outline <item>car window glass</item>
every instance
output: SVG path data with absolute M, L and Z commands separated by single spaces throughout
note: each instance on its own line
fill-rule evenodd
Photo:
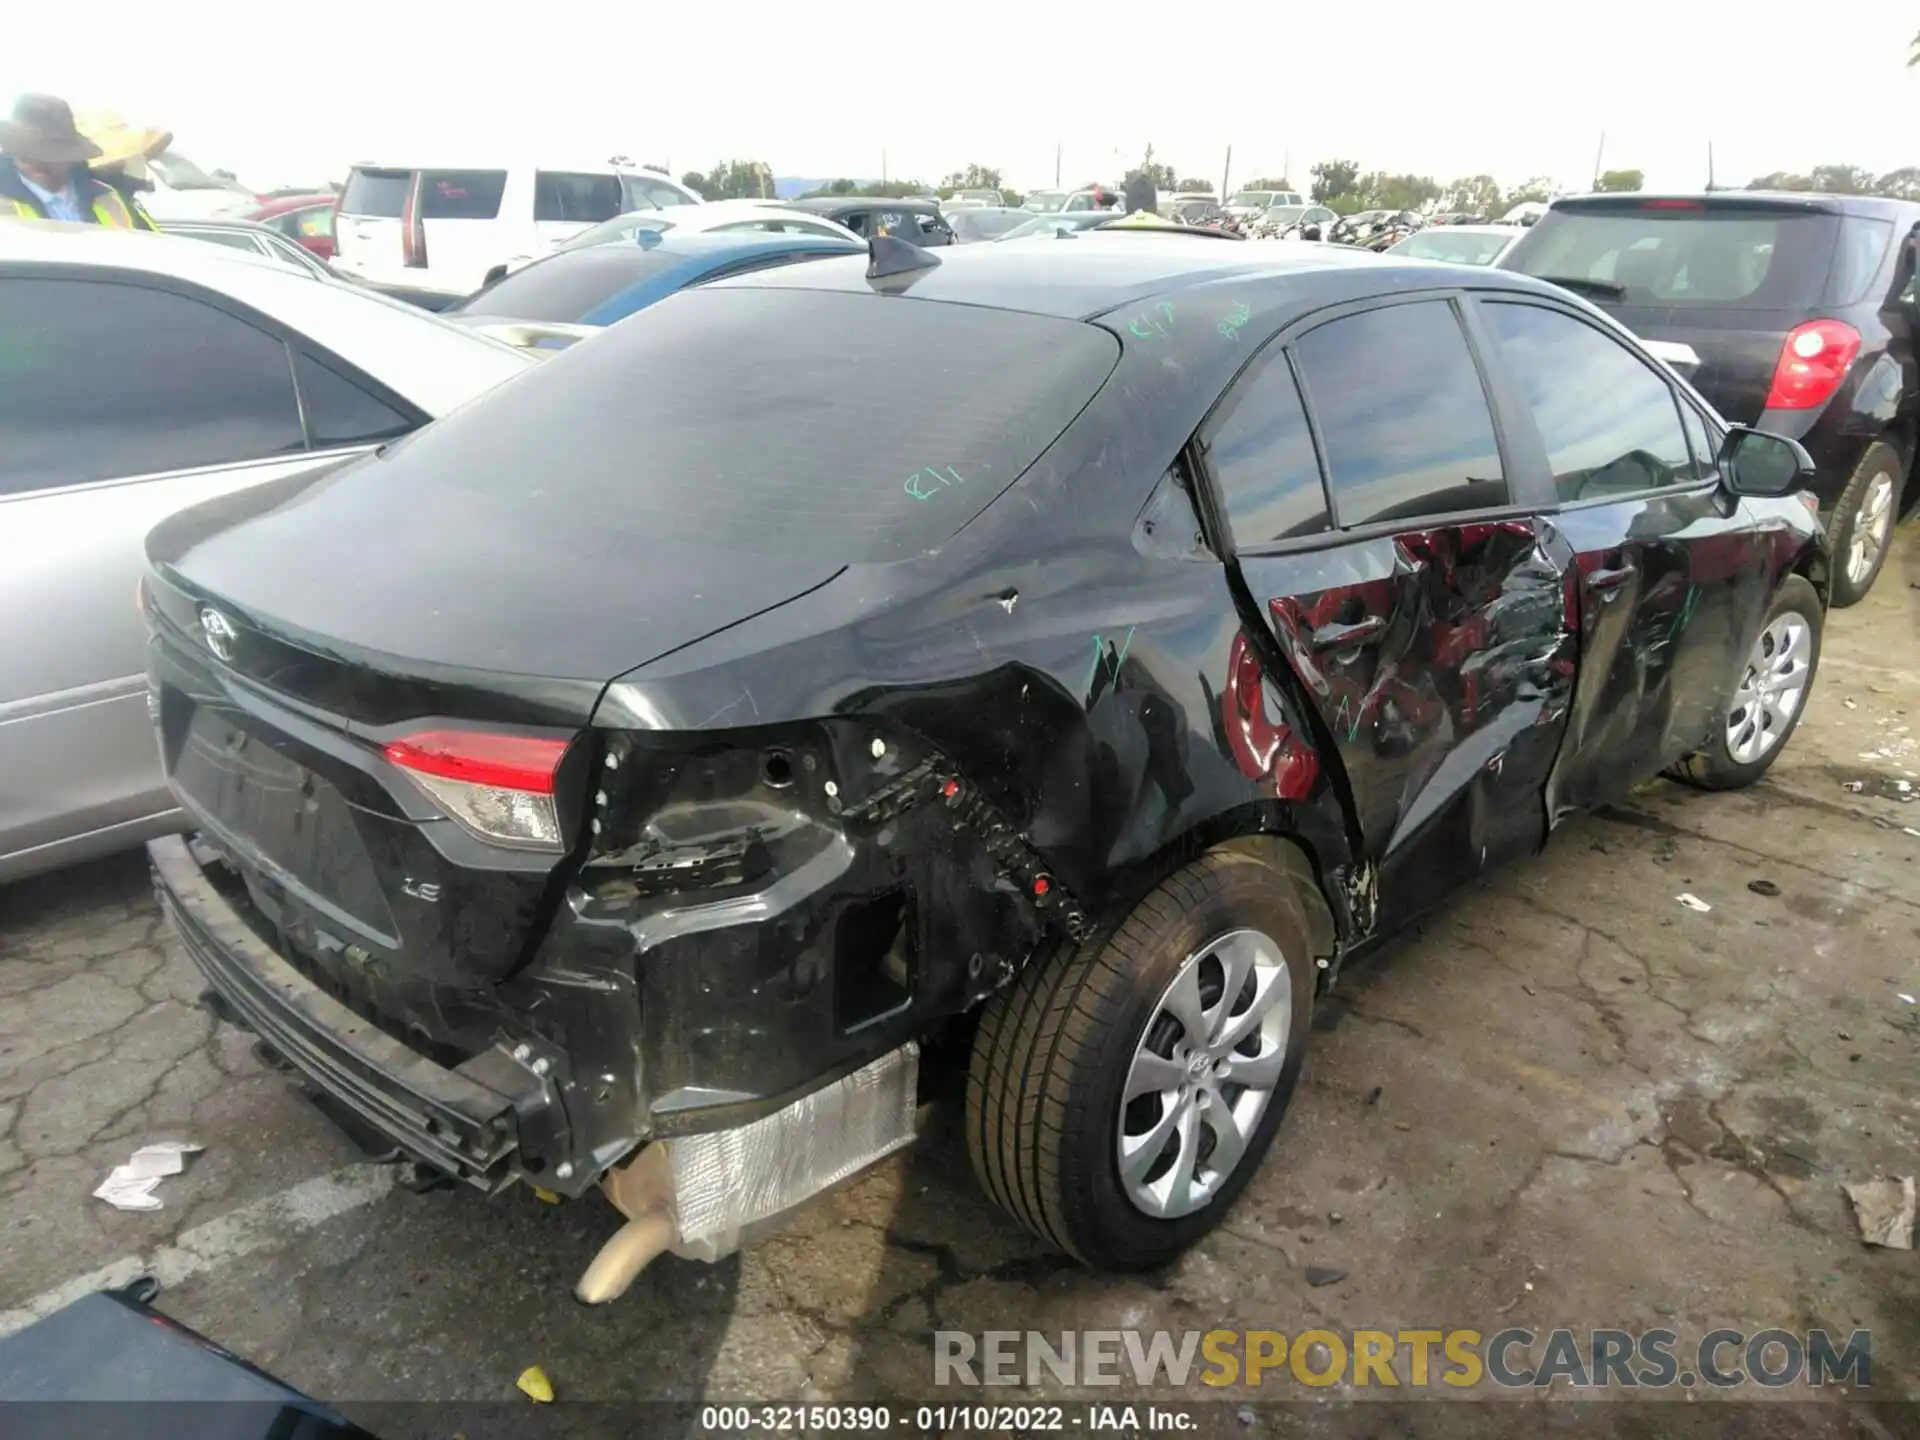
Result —
M 413 420 L 311 356 L 296 351 L 294 364 L 311 444 L 316 449 L 393 439 L 416 428 Z
M 1705 478 L 1715 473 L 1717 464 L 1717 451 L 1703 418 L 1695 408 L 1683 400 L 1679 406 L 1693 458 L 1693 474 L 1695 478 Z
M 612 173 L 582 173 L 541 171 L 536 173 L 534 219 L 538 221 L 598 223 L 612 218 L 626 210 L 620 178 Z
M 493 219 L 498 215 L 506 180 L 506 172 L 502 170 L 437 170 L 423 172 L 419 213 L 425 219 Z
M 1483 312 L 1502 345 L 1546 445 L 1560 500 L 1571 501 L 1642 491 L 1694 479 L 1695 470 L 1671 385 L 1617 341 L 1565 313 L 1530 305 L 1500 302 L 1484 304 Z
M 374 218 L 402 218 L 414 177 L 411 171 L 356 168 L 350 172 L 342 194 L 340 209 L 345 214 Z
M 639 183 L 642 193 L 655 204 L 662 207 L 678 206 L 693 203 L 688 197 L 672 186 L 657 182 L 643 182 Z
M 304 443 L 286 348 L 281 341 L 197 299 L 141 286 L 67 280 L 3 279 L 0 287 L 0 493 L 250 460 L 301 451 Z
M 1838 305 L 1852 305 L 1862 301 L 1880 269 L 1892 237 L 1893 226 L 1890 221 L 1848 215 L 1842 219 L 1828 283 L 1829 302 Z
M 1503 505 L 1509 501 L 1493 426 L 1478 372 L 1450 303 L 1423 301 L 1369 311 L 1335 320 L 1308 333 L 1295 346 L 1308 397 L 1325 451 L 1335 511 L 1343 527 Z
M 175 233 L 200 241 L 237 249 L 254 254 L 262 253 L 254 235 L 247 232 L 219 230 L 204 230 L 175 227 Z
M 1234 386 L 1224 418 L 1205 440 L 1205 450 L 1236 545 L 1243 548 L 1327 530 L 1327 507 L 1319 466 L 1298 388 L 1285 355 L 1277 353 Z

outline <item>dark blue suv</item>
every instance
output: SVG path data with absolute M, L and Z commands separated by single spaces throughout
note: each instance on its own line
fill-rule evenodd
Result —
M 1847 606 L 1863 598 L 1883 564 L 1920 441 L 1920 384 L 1914 350 L 1916 230 L 1920 230 L 1920 204 L 1857 196 L 1715 191 L 1704 195 L 1596 195 L 1559 200 L 1497 264 L 1554 281 L 1613 314 L 1679 370 L 1728 420 L 1800 440 L 1819 467 L 1815 488 L 1835 554 L 1831 604 Z

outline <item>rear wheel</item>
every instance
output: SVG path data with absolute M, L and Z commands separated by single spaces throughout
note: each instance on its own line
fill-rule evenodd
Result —
M 1785 579 L 1768 612 L 1712 745 L 1680 762 L 1671 772 L 1674 777 L 1709 790 L 1739 789 L 1758 780 L 1773 763 L 1800 720 L 1817 670 L 1824 616 L 1817 592 L 1805 578 L 1794 574 Z
M 1867 450 L 1835 506 L 1829 529 L 1835 558 L 1832 603 L 1836 608 L 1853 605 L 1864 598 L 1878 574 L 1890 548 L 1904 468 L 1899 450 L 1885 442 L 1875 442 Z
M 1285 842 L 1263 839 L 1215 850 L 1174 874 L 1142 900 L 1112 937 L 1031 966 L 983 1011 L 969 1067 L 966 1123 L 973 1166 L 988 1195 L 1038 1236 L 1095 1268 L 1124 1270 L 1154 1267 L 1175 1257 L 1219 1222 L 1258 1166 L 1289 1104 L 1303 1059 L 1317 974 L 1312 936 L 1331 933 L 1324 905 L 1304 855 Z

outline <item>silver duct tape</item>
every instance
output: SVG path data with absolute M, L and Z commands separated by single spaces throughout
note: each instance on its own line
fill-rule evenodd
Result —
M 678 1138 L 669 1142 L 675 1191 L 675 1213 L 681 1245 L 699 1253 L 702 1241 L 729 1239 L 744 1227 L 787 1211 L 912 1142 L 914 1134 L 918 1046 L 911 1042 L 769 1116 L 736 1129 Z

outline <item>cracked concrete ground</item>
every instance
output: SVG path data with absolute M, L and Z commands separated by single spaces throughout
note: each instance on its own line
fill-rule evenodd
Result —
M 170 1311 L 310 1392 L 343 1401 L 512 1400 L 515 1375 L 539 1362 L 565 1399 L 932 1397 L 930 1329 L 1246 1328 L 1577 1327 L 1872 1330 L 1876 1395 L 1920 1398 L 1920 1259 L 1859 1244 L 1841 1182 L 1920 1169 L 1920 1006 L 1920 908 L 1920 803 L 1902 804 L 1898 784 L 1920 772 L 1920 526 L 1913 525 L 1868 604 L 1832 616 L 1820 680 L 1806 722 L 1767 782 L 1749 793 L 1709 796 L 1655 782 L 1612 811 L 1567 824 L 1541 859 L 1503 869 L 1449 904 L 1379 962 L 1350 973 L 1320 1009 L 1305 1082 L 1277 1147 L 1224 1228 L 1165 1274 L 1093 1276 L 1045 1251 L 979 1197 L 947 1120 L 910 1152 L 809 1211 L 788 1231 L 719 1266 L 663 1260 L 614 1307 L 589 1312 L 570 1301 L 569 1287 L 614 1222 L 598 1201 L 550 1208 L 520 1189 L 490 1201 L 463 1191 L 413 1195 L 367 1167 L 316 1112 L 193 1003 L 201 985 L 160 925 L 138 855 L 0 890 L 0 1311 L 128 1257 L 158 1257 Z M 122 1215 L 88 1196 L 139 1141 L 188 1137 L 208 1147 L 185 1175 L 162 1182 L 163 1212 Z M 1345 1270 L 1337 1285 L 1309 1287 L 1307 1264 Z M 1698 914 L 1675 901 L 1684 891 L 1713 906 Z

